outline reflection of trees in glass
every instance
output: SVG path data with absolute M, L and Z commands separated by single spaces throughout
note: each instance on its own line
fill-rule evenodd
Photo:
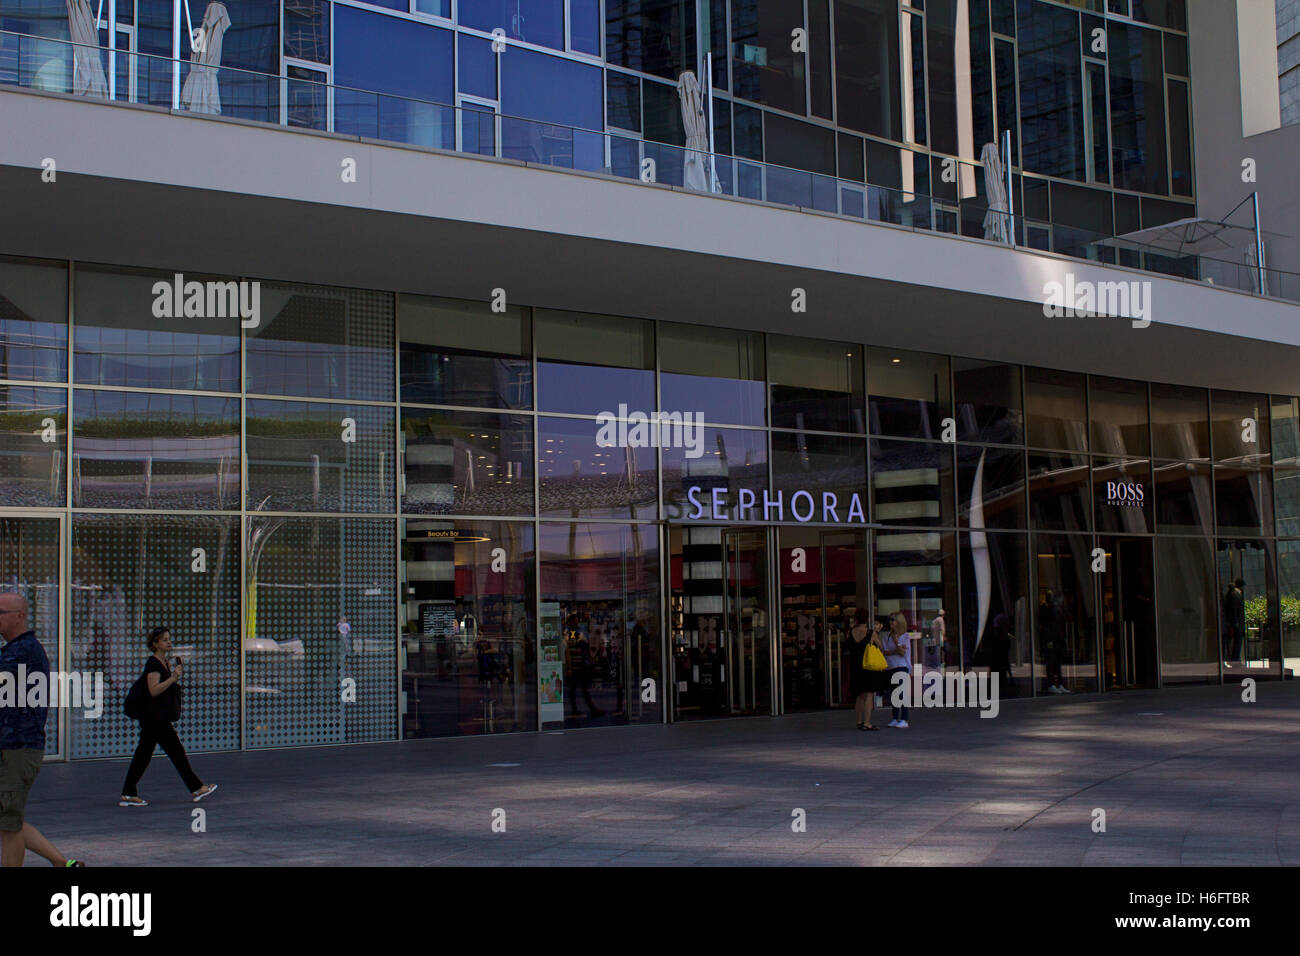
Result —
M 1268 622 L 1268 603 L 1265 595 L 1257 595 L 1244 601 L 1247 627 L 1265 627 Z M 1300 596 L 1288 594 L 1280 595 L 1281 622 L 1284 627 L 1293 627 L 1300 624 Z

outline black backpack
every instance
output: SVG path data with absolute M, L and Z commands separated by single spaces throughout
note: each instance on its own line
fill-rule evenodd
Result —
M 133 720 L 140 720 L 145 716 L 146 700 L 148 693 L 146 681 L 147 675 L 147 670 L 133 683 L 124 700 L 123 711 L 126 717 Z

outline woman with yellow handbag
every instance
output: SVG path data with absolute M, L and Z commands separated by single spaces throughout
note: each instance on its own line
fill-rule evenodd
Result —
M 850 670 L 850 689 L 855 701 L 855 712 L 858 718 L 857 729 L 864 731 L 875 731 L 879 729 L 870 722 L 875 703 L 875 694 L 884 690 L 887 664 L 879 642 L 881 623 L 877 621 L 871 626 L 871 617 L 865 608 L 858 608 L 854 615 L 854 623 L 850 633 L 851 641 L 849 645 L 848 662 Z

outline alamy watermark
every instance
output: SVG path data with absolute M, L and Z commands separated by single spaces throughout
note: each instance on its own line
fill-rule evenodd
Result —
M 240 318 L 243 328 L 256 328 L 260 323 L 260 282 L 255 280 L 225 281 L 186 281 L 182 273 L 175 273 L 173 282 L 159 281 L 151 287 L 154 297 L 152 313 L 155 318 Z
M 996 718 L 1000 712 L 999 693 L 1000 674 L 987 671 L 954 671 L 928 671 L 923 674 L 899 672 L 892 676 L 893 687 L 890 697 L 890 706 L 897 708 L 905 707 L 912 708 L 979 708 L 981 718 Z
M 1043 314 L 1050 318 L 1070 317 L 1114 317 L 1131 319 L 1132 328 L 1147 328 L 1151 323 L 1152 301 L 1152 282 L 1144 280 L 1097 282 L 1076 279 L 1074 274 L 1067 272 L 1064 283 L 1053 280 L 1046 283 L 1043 288 L 1044 303 Z
M 595 443 L 600 447 L 663 448 L 683 448 L 687 459 L 698 459 L 704 454 L 704 416 L 702 412 L 669 412 L 647 413 L 636 410 L 629 412 L 627 404 L 619 404 L 617 413 L 602 410 L 597 416 L 598 429 Z
M 102 672 L 73 672 L 52 671 L 49 675 L 41 671 L 28 672 L 26 664 L 18 664 L 16 674 L 6 671 L 0 672 L 0 708 L 57 707 L 83 709 L 87 719 L 97 719 L 102 715 L 104 698 Z

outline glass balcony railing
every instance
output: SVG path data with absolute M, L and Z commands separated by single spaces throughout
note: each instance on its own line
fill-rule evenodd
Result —
M 1247 261 L 1178 254 L 1167 249 L 987 208 L 983 166 L 962 163 L 953 173 L 950 198 L 927 194 L 929 180 L 886 186 L 785 167 L 771 163 L 645 140 L 629 132 L 590 130 L 502 114 L 491 106 L 468 102 L 457 106 L 349 88 L 323 82 L 324 73 L 291 65 L 279 76 L 33 36 L 0 31 L 0 85 L 173 109 L 201 116 L 212 115 L 512 160 L 677 187 L 903 227 L 1002 242 L 1013 232 L 1016 245 L 1261 294 L 1261 270 Z M 1300 303 L 1300 274 L 1264 269 L 1263 294 Z M 902 170 L 912 169 L 912 153 L 902 149 Z

